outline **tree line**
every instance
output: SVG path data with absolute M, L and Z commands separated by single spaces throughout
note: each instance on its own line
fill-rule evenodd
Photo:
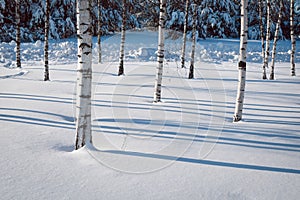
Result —
M 196 28 L 197 35 L 202 38 L 209 38 L 213 37 L 220 38 L 238 38 L 240 33 L 240 1 L 234 0 L 202 0 L 197 2 L 197 8 L 198 12 Z M 49 38 L 55 39 L 72 37 L 76 37 L 76 0 L 51 0 L 49 13 Z M 20 7 L 20 36 L 22 41 L 29 41 L 44 40 L 44 20 L 46 13 L 46 0 L 18 0 Z M 126 23 L 126 29 L 149 27 L 158 27 L 159 0 L 131 0 L 127 2 Z M 101 22 L 101 30 L 102 34 L 109 34 L 122 29 L 122 0 L 100 0 Z M 16 13 L 16 0 L 0 0 L 0 41 L 8 42 L 14 39 L 16 35 L 15 28 L 17 18 Z M 185 20 L 185 0 L 167 0 L 166 15 L 166 28 L 183 32 Z M 248 39 L 260 39 L 259 12 L 259 6 L 256 0 L 249 0 L 249 28 Z M 283 1 L 283 7 L 282 22 L 279 31 L 279 38 L 290 39 L 289 28 L 289 16 L 290 10 L 289 1 Z M 279 0 L 271 0 L 271 37 L 273 39 L 280 6 Z M 92 7 L 91 20 L 92 26 L 92 35 L 97 36 L 98 11 L 97 0 L 92 0 Z M 189 4 L 189 25 L 187 28 L 187 36 L 192 38 L 192 11 L 191 4 Z M 300 14 L 295 14 L 295 35 L 300 35 Z M 263 1 L 263 10 L 264 16 L 267 13 L 267 6 L 266 1 Z M 265 29 L 267 25 L 266 17 L 263 18 L 262 22 Z

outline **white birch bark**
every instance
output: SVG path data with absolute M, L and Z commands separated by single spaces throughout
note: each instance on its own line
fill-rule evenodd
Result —
M 248 0 L 241 0 L 241 26 L 240 47 L 240 51 L 238 67 L 239 73 L 238 82 L 238 86 L 236 104 L 235 110 L 234 117 L 233 121 L 236 122 L 240 121 L 242 118 L 243 105 L 244 101 L 244 97 L 246 81 L 246 63 L 247 49 L 248 29 L 248 11 L 247 13 L 248 5 Z
M 272 80 L 274 80 L 275 76 L 274 78 L 275 61 L 276 54 L 277 42 L 279 38 L 279 31 L 281 24 L 282 17 L 283 11 L 283 0 L 280 0 L 280 9 L 278 19 L 276 26 L 276 30 L 275 32 L 273 45 L 272 52 L 272 57 L 270 69 L 270 75 L 269 79 Z
M 295 61 L 296 42 L 296 40 L 294 32 L 294 20 L 295 10 L 294 12 L 295 7 L 294 4 L 295 4 L 294 0 L 290 0 L 290 27 L 291 43 L 291 55 L 290 59 L 291 67 L 291 76 L 296 76 Z
M 119 69 L 118 76 L 123 75 L 124 75 L 124 52 L 125 40 L 126 24 L 126 0 L 123 0 L 123 5 L 122 9 L 123 9 L 122 13 L 122 17 L 121 38 L 120 50 L 119 63 Z
M 262 79 L 267 79 L 266 71 L 266 67 L 264 63 L 265 61 L 265 46 L 264 35 L 263 18 L 263 4 L 264 0 L 259 0 L 259 14 L 260 22 L 259 20 L 260 26 L 260 33 L 262 49 L 262 56 L 263 68 L 263 72 Z
M 197 11 L 196 4 L 194 4 L 192 5 L 193 9 L 193 22 L 192 39 L 192 43 L 191 60 L 190 69 L 188 78 L 191 79 L 195 78 L 194 77 L 194 71 L 195 55 L 196 39 L 196 33 Z
M 20 49 L 21 41 L 20 24 L 20 0 L 16 0 L 16 64 L 18 68 L 21 68 L 21 56 Z
M 92 36 L 91 17 L 90 13 L 91 9 L 91 0 L 77 0 L 77 24 L 78 46 L 78 56 L 77 79 L 76 104 L 76 128 L 75 149 L 78 149 L 87 144 L 92 144 L 91 125 L 91 94 L 92 72 Z
M 266 51 L 265 56 L 264 65 L 263 67 L 265 71 L 267 67 L 268 68 L 269 57 L 270 55 L 270 37 L 271 31 L 270 33 L 271 25 L 271 3 L 270 1 L 272 0 L 267 0 L 267 26 L 266 43 Z M 267 77 L 262 77 L 265 79 L 267 79 Z
M 49 65 L 48 56 L 49 42 L 48 37 L 49 39 L 49 27 L 50 9 L 50 0 L 46 0 L 46 6 L 45 23 L 45 33 L 44 50 L 44 65 L 45 69 L 44 74 L 44 81 L 48 81 L 50 80 L 49 73 Z
M 185 66 L 185 60 L 186 44 L 186 39 L 187 33 L 188 21 L 189 1 L 191 0 L 186 0 L 185 11 L 185 19 L 184 26 L 183 37 L 183 41 L 181 55 L 181 67 L 184 68 Z
M 101 15 L 102 17 L 101 12 L 101 8 L 102 10 L 101 4 L 101 0 L 97 0 L 98 6 L 98 42 L 97 40 L 98 46 L 98 62 L 101 63 L 102 61 L 102 57 L 101 42 Z
M 163 71 L 164 51 L 164 32 L 166 17 L 166 0 L 160 0 L 160 12 L 159 17 L 158 42 L 158 47 L 157 58 L 158 62 L 157 69 L 155 84 L 154 98 L 154 102 L 161 102 L 161 95 L 162 79 Z

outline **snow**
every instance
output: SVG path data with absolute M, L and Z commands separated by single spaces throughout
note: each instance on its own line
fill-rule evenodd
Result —
M 197 46 L 199 50 L 198 55 L 199 61 L 204 62 L 216 63 L 225 62 L 237 62 L 239 51 L 239 40 L 235 39 L 207 39 L 205 40 L 199 40 Z M 156 60 L 155 54 L 157 47 L 157 33 L 153 32 L 145 31 L 134 32 L 128 31 L 130 34 L 126 36 L 126 41 L 130 43 L 124 46 L 127 53 L 125 56 L 125 60 L 130 61 L 138 61 L 151 62 Z M 77 39 L 73 38 L 69 39 L 59 40 L 52 40 L 49 45 L 49 60 L 51 60 L 52 64 L 77 63 Z M 22 61 L 25 63 L 30 63 L 43 62 L 43 42 L 39 40 L 33 43 L 21 43 L 21 51 Z M 167 43 L 165 56 L 168 61 L 179 61 L 180 57 L 180 51 L 182 39 L 181 34 L 175 31 L 168 31 L 167 36 L 169 38 L 175 38 L 175 40 L 168 40 Z M 119 33 L 115 37 L 107 36 L 103 37 L 103 58 L 105 62 L 117 61 L 119 52 Z M 9 43 L 0 43 L 0 64 L 3 63 L 8 67 L 13 63 L 15 56 L 16 43 L 13 41 Z M 260 41 L 250 40 L 248 44 L 248 62 L 258 63 L 262 63 Z M 290 42 L 286 40 L 287 41 L 278 41 L 276 60 L 278 62 L 289 62 L 290 58 Z M 296 51 L 296 62 L 300 62 L 300 55 L 299 51 Z M 96 43 L 97 38 L 94 38 L 94 51 L 96 52 L 98 48 Z M 97 60 L 97 52 L 94 55 L 95 60 Z M 189 42 L 187 49 L 192 45 Z
M 152 103 L 156 68 L 157 64 L 154 58 L 157 44 L 157 32 L 127 32 L 125 48 L 125 76 L 117 77 L 120 35 L 103 38 L 103 64 L 97 64 L 97 53 L 96 38 L 94 38 L 93 93 L 93 141 L 95 146 L 73 151 L 75 132 L 74 116 L 75 110 L 74 104 L 76 73 L 76 39 L 72 39 L 50 42 L 50 82 L 43 82 L 43 42 L 22 43 L 22 69 L 11 68 L 15 58 L 14 51 L 15 43 L 0 43 L 0 125 L 1 129 L 0 152 L 0 189 L 1 199 L 295 199 L 299 199 L 300 175 L 300 104 L 299 77 L 289 77 L 289 41 L 279 42 L 274 81 L 261 80 L 260 42 L 250 40 L 248 58 L 247 81 L 243 122 L 232 123 L 237 83 L 237 70 L 236 63 L 239 46 L 238 40 L 224 40 L 211 39 L 198 41 L 195 79 L 187 80 L 188 68 L 181 68 L 179 62 L 181 39 L 167 40 L 166 51 L 168 56 L 165 62 L 162 97 L 163 102 L 158 104 Z M 300 59 L 299 50 L 296 50 L 296 70 Z

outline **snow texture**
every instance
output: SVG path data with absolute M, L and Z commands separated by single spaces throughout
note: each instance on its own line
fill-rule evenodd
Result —
M 22 43 L 22 70 L 6 67 L 13 63 L 15 42 L 1 43 L 0 84 L 0 125 L 1 129 L 0 152 L 0 199 L 197 199 L 286 199 L 297 200 L 300 195 L 300 116 L 300 77 L 289 77 L 289 41 L 278 42 L 278 54 L 274 81 L 261 80 L 260 41 L 250 41 L 248 51 L 247 81 L 243 122 L 232 123 L 237 83 L 237 53 L 239 49 L 239 40 L 211 39 L 198 41 L 196 48 L 195 79 L 187 80 L 188 70 L 180 67 L 180 57 L 181 40 L 171 40 L 171 32 L 167 33 L 166 47 L 169 57 L 165 59 L 162 98 L 162 103 L 153 104 L 153 90 L 157 61 L 153 60 L 157 43 L 157 33 L 148 31 L 127 33 L 125 53 L 126 76 L 117 77 L 120 35 L 103 38 L 103 63 L 98 65 L 96 47 L 94 46 L 92 118 L 94 145 L 74 152 L 75 125 L 74 121 L 75 103 L 74 96 L 76 81 L 76 39 L 50 41 L 50 66 L 51 82 L 43 82 L 42 54 L 43 42 Z M 296 67 L 299 68 L 299 50 L 297 50 Z M 188 42 L 187 53 L 192 45 Z M 94 38 L 95 45 L 98 38 Z

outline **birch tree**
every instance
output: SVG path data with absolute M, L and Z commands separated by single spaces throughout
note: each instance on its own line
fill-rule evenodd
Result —
M 248 29 L 248 10 L 247 12 L 248 6 L 248 0 L 241 0 L 241 26 L 240 47 L 239 58 L 238 67 L 239 73 L 238 82 L 238 86 L 236 102 L 234 117 L 233 121 L 236 122 L 240 121 L 242 118 L 243 105 L 244 101 L 244 97 L 246 81 L 246 63 L 247 49 Z
M 266 50 L 264 62 L 263 69 L 264 72 L 268 66 L 269 59 L 270 53 L 270 37 L 271 31 L 270 33 L 271 27 L 271 3 L 270 1 L 272 0 L 267 0 L 267 25 L 266 42 Z M 263 76 L 263 79 L 267 79 L 267 77 L 265 76 Z
M 50 10 L 50 0 L 46 0 L 46 6 L 45 23 L 45 33 L 44 50 L 44 65 L 45 69 L 44 74 L 44 81 L 48 81 L 50 80 L 49 73 L 49 67 L 48 56 L 49 40 L 48 42 L 49 34 L 49 28 Z
M 296 42 L 296 40 L 294 32 L 294 21 L 295 13 L 294 8 L 295 10 L 294 2 L 295 4 L 294 0 L 290 0 L 290 27 L 291 43 L 291 55 L 290 59 L 291 67 L 291 76 L 296 76 L 295 61 Z
M 196 4 L 194 4 L 192 5 L 193 9 L 193 22 L 192 39 L 192 43 L 191 60 L 190 69 L 189 73 L 189 77 L 187 78 L 192 79 L 194 78 L 194 70 L 195 54 L 196 38 L 196 33 L 197 17 L 197 13 Z
M 101 4 L 101 0 L 97 0 L 98 6 L 98 42 L 97 40 L 98 46 L 98 62 L 101 63 L 102 61 L 102 57 L 101 42 L 101 15 L 102 17 L 101 12 L 101 8 L 102 10 Z
M 265 47 L 264 34 L 263 17 L 263 4 L 264 0 L 259 0 L 259 18 L 260 28 L 260 32 L 261 42 L 262 50 L 261 54 L 262 52 L 263 68 L 263 74 L 262 78 L 265 79 L 267 79 L 266 71 L 266 67 L 264 63 L 265 61 Z
M 181 65 L 183 69 L 185 66 L 185 58 L 186 44 L 187 34 L 188 20 L 189 4 L 190 0 L 186 0 L 185 11 L 185 17 L 184 26 L 183 37 L 183 41 L 181 55 Z
M 18 68 L 21 68 L 21 55 L 20 50 L 21 40 L 20 23 L 21 19 L 20 21 L 20 0 L 16 0 L 16 9 L 15 7 L 16 11 L 16 63 Z
M 162 79 L 163 71 L 164 51 L 164 31 L 166 19 L 166 0 L 160 0 L 160 9 L 159 20 L 158 39 L 158 47 L 157 58 L 158 62 L 157 69 L 155 84 L 154 98 L 154 102 L 161 102 L 161 95 Z
M 270 75 L 269 79 L 272 80 L 274 80 L 274 74 L 275 62 L 276 52 L 277 42 L 279 38 L 279 31 L 281 24 L 282 17 L 283 13 L 283 0 L 280 0 L 280 9 L 278 19 L 276 26 L 276 30 L 275 32 L 273 45 L 272 52 L 272 57 L 270 69 Z
M 77 24 L 78 46 L 78 54 L 77 77 L 76 105 L 76 128 L 75 149 L 78 149 L 82 147 L 86 144 L 92 144 L 91 125 L 91 94 L 92 72 L 92 37 L 91 14 L 91 0 L 77 0 Z
M 125 40 L 126 24 L 126 9 L 127 5 L 126 4 L 126 0 L 123 0 L 122 15 L 122 19 L 121 36 L 120 52 L 119 61 L 119 69 L 118 76 L 123 75 L 124 75 L 124 52 Z

